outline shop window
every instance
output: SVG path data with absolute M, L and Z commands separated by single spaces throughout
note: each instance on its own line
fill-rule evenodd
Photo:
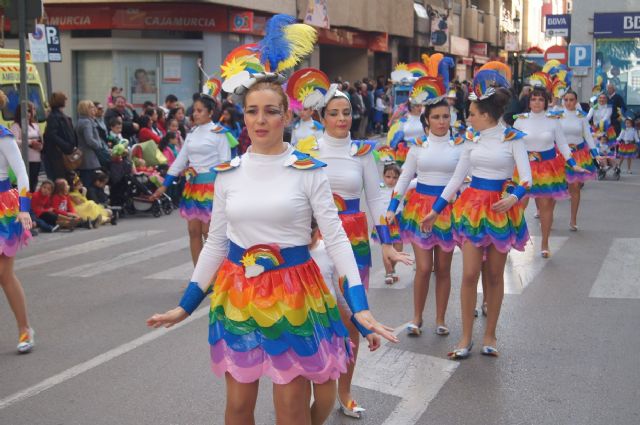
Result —
M 0 86 L 0 88 L 6 95 L 8 99 L 8 103 L 2 111 L 2 117 L 5 122 L 12 122 L 15 118 L 15 112 L 19 104 L 19 84 L 7 84 Z M 44 122 L 46 119 L 44 104 L 44 100 L 39 85 L 35 84 L 28 84 L 27 87 L 29 101 L 35 105 L 36 109 L 37 122 Z

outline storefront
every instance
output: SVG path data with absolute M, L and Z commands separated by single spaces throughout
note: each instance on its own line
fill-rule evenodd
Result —
M 467 80 L 471 77 L 471 70 L 470 65 L 472 65 L 472 60 L 467 60 L 470 52 L 470 43 L 468 39 L 451 35 L 450 50 L 455 59 L 456 65 L 456 69 L 455 78 L 460 82 Z
M 617 91 L 623 98 L 628 107 L 637 111 L 640 110 L 640 12 L 626 12 L 622 13 L 594 13 L 595 64 L 594 77 L 595 82 L 602 77 L 603 85 L 610 83 L 615 84 Z

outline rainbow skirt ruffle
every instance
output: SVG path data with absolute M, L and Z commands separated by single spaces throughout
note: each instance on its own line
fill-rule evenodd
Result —
M 205 223 L 210 223 L 213 204 L 214 184 L 216 173 L 212 172 L 198 174 L 187 181 L 185 185 L 179 205 L 180 211 L 180 215 L 188 221 L 195 220 L 199 220 Z
M 527 196 L 533 198 L 552 198 L 558 200 L 567 199 L 569 196 L 563 156 L 557 154 L 555 148 L 541 152 L 529 152 L 529 157 L 532 176 L 532 181 L 530 189 L 527 193 Z M 514 180 L 518 182 L 517 168 L 514 174 Z
M 623 158 L 635 158 L 637 155 L 637 146 L 635 142 L 631 142 L 629 143 L 619 143 L 618 146 L 618 157 Z
M 4 255 L 8 257 L 14 257 L 19 250 L 27 245 L 32 236 L 30 230 L 25 230 L 20 222 L 16 221 L 20 208 L 18 190 L 8 188 L 10 185 L 6 179 L 7 184 L 0 187 L 0 255 Z
M 566 179 L 569 184 L 576 183 L 581 183 L 590 180 L 596 180 L 596 172 L 597 168 L 592 157 L 589 147 L 585 141 L 577 145 L 570 145 L 572 151 L 572 155 L 578 165 L 589 171 L 586 173 L 581 173 L 575 172 L 572 168 L 565 164 Z
M 495 190 L 482 189 L 482 182 L 495 182 L 496 186 L 500 186 L 500 181 L 481 179 L 474 177 L 470 187 L 463 191 L 461 195 L 454 204 L 452 210 L 454 233 L 457 243 L 461 248 L 467 241 L 478 247 L 486 247 L 493 245 L 499 252 L 506 253 L 513 248 L 520 251 L 524 251 L 525 246 L 529 239 L 529 235 L 524 216 L 524 209 L 521 201 L 514 205 L 508 212 L 498 213 L 492 210 L 492 205 L 502 199 L 503 192 L 499 189 Z
M 369 280 L 369 273 L 372 263 L 370 246 L 368 232 L 368 224 L 366 214 L 359 210 L 360 198 L 344 200 L 340 195 L 334 193 L 333 196 L 344 230 L 350 242 L 360 274 L 362 284 L 368 290 Z
M 297 377 L 301 376 L 316 383 L 323 383 L 330 379 L 334 380 L 346 372 L 347 364 L 352 355 L 347 331 L 342 322 L 334 297 L 326 285 L 317 266 L 310 256 L 306 247 L 287 248 L 280 251 L 295 250 L 292 261 L 284 255 L 284 264 L 253 277 L 246 277 L 245 268 L 240 262 L 242 255 L 234 255 L 234 251 L 244 250 L 231 242 L 230 254 L 222 264 L 217 274 L 211 299 L 209 333 L 212 368 L 215 374 L 221 377 L 227 372 L 238 382 L 251 383 L 267 375 L 275 384 L 287 384 Z
M 409 198 L 402 212 L 402 217 L 400 223 L 400 230 L 403 242 L 407 242 L 418 245 L 422 249 L 432 249 L 437 246 L 450 253 L 455 247 L 456 243 L 453 230 L 451 213 L 453 208 L 450 204 L 439 214 L 432 228 L 431 233 L 427 234 L 420 229 L 420 223 L 431 210 L 433 204 L 441 194 L 444 187 L 438 186 L 431 186 L 418 183 L 415 193 Z

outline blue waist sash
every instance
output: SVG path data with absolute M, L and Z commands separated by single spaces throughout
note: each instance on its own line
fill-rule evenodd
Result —
M 544 151 L 529 151 L 528 153 L 531 155 L 539 155 L 541 161 L 545 161 L 555 159 L 557 154 L 556 153 L 555 146 L 554 148 Z
M 570 144 L 572 151 L 576 151 L 581 150 L 586 147 L 586 141 L 583 141 L 582 143 L 575 145 L 577 144 Z
M 298 246 L 294 247 L 278 249 L 277 247 L 272 249 L 278 252 L 284 261 L 279 264 L 275 264 L 267 257 L 263 257 L 259 255 L 254 255 L 255 263 L 264 267 L 266 272 L 267 271 L 286 268 L 300 265 L 310 260 L 311 258 L 308 247 L 306 246 Z M 251 255 L 252 248 L 246 249 L 238 245 L 231 241 L 229 241 L 229 251 L 227 257 L 228 259 L 238 265 L 243 266 L 242 260 L 245 254 Z
M 507 180 L 503 179 L 497 179 L 499 180 L 480 178 L 481 177 L 472 176 L 472 180 L 470 184 L 471 188 L 488 191 L 502 191 L 504 183 Z
M 345 199 L 346 209 L 343 211 L 339 211 L 339 214 L 352 214 L 360 212 L 360 201 L 359 197 L 354 199 Z
M 416 192 L 420 194 L 432 196 L 436 196 L 436 197 L 441 195 L 445 187 L 446 186 L 436 186 L 419 183 L 418 183 L 416 187 Z
M 8 179 L 4 180 L 0 180 L 0 192 L 6 192 L 12 189 L 10 180 Z

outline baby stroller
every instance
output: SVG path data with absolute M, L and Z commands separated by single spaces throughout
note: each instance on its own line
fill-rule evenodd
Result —
M 618 148 L 617 144 L 613 144 L 608 147 L 600 146 L 600 152 L 606 159 L 606 165 L 601 165 L 596 162 L 597 170 L 597 176 L 598 180 L 606 180 L 607 176 L 611 177 L 614 180 L 618 181 L 621 177 L 621 173 L 620 164 L 618 156 Z
M 127 198 L 124 205 L 125 212 L 129 214 L 144 213 L 150 213 L 155 217 L 160 217 L 163 213 L 167 215 L 171 214 L 173 210 L 173 206 L 171 198 L 165 193 L 160 199 L 153 199 L 152 195 L 158 187 L 146 173 L 136 173 L 125 176 L 127 184 Z

